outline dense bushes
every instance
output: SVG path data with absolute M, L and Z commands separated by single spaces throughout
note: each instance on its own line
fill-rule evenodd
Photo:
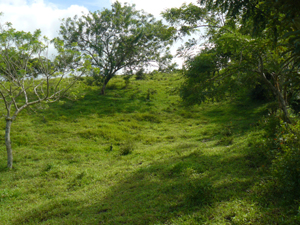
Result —
M 300 121 L 293 124 L 286 123 L 274 115 L 264 118 L 261 122 L 260 126 L 264 126 L 265 134 L 263 135 L 263 139 L 256 141 L 255 145 L 256 149 L 255 153 L 259 156 L 257 160 L 261 162 L 260 164 L 265 164 L 269 168 L 269 172 L 272 178 L 271 182 L 274 186 L 273 191 L 277 192 L 278 195 L 287 200 L 293 200 L 300 199 L 300 125 Z
M 276 135 L 277 137 L 273 140 L 280 150 L 275 156 L 272 164 L 271 171 L 275 178 L 281 191 L 283 191 L 283 195 L 288 198 L 295 198 L 299 199 L 300 195 L 300 140 L 299 142 L 300 134 L 300 120 L 295 124 L 291 125 L 280 122 Z

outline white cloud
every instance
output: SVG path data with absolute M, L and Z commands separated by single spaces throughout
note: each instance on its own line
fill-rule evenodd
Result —
M 45 35 L 51 39 L 57 36 L 62 18 L 71 17 L 77 14 L 79 15 L 83 12 L 88 12 L 88 9 L 84 7 L 75 5 L 70 6 L 68 9 L 58 9 L 55 5 L 50 3 L 46 4 L 43 0 L 34 0 L 29 3 L 25 0 L 0 0 L 0 9 L 4 14 L 1 18 L 1 22 L 11 22 L 14 28 L 28 32 L 28 31 L 32 32 L 37 29 L 41 29 L 43 35 Z
M 55 4 L 47 3 L 43 0 L 0 0 L 0 12 L 4 12 L 4 15 L 0 17 L 0 21 L 3 25 L 4 22 L 11 22 L 14 28 L 28 32 L 28 31 L 33 32 L 37 29 L 41 29 L 43 35 L 44 35 L 51 39 L 57 36 L 61 22 L 60 19 L 82 14 L 82 12 L 87 13 L 88 9 L 82 6 L 73 5 L 66 9 L 59 9 Z M 141 0 L 118 0 L 122 3 L 126 2 L 136 5 L 136 9 L 141 10 L 142 8 L 145 12 L 153 14 L 155 17 L 159 17 L 161 12 L 168 8 L 179 7 L 184 3 L 192 3 L 196 4 L 197 0 L 153 0 L 149 1 Z M 172 49 L 172 53 L 175 54 L 176 50 L 180 43 L 177 43 Z M 175 61 L 181 66 L 182 60 L 178 59 L 177 58 Z M 50 49 L 50 54 L 54 53 L 53 48 Z M 89 4 L 90 2 L 86 0 L 85 4 Z M 111 2 L 115 2 L 117 0 L 110 0 Z

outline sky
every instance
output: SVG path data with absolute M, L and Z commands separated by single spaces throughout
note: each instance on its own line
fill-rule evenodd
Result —
M 112 3 L 116 0 L 0 0 L 0 11 L 3 15 L 0 19 L 0 23 L 11 22 L 15 29 L 20 30 L 33 32 L 37 29 L 41 29 L 43 35 L 44 35 L 51 39 L 58 36 L 59 27 L 61 22 L 60 20 L 64 18 L 71 17 L 75 15 L 80 15 L 89 11 L 103 10 L 103 8 L 110 8 Z M 184 3 L 192 3 L 196 4 L 196 0 L 123 0 L 118 1 L 122 3 L 126 2 L 136 5 L 136 9 L 141 10 L 142 8 L 145 12 L 150 13 L 159 18 L 161 12 L 168 8 L 179 7 Z M 172 51 L 176 53 L 175 46 Z

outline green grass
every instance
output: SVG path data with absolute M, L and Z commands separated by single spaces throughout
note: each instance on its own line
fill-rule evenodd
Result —
M 256 124 L 266 110 L 263 105 L 237 99 L 219 103 L 208 103 L 204 105 L 187 108 L 181 106 L 179 96 L 172 94 L 172 89 L 180 84 L 181 80 L 179 74 L 155 74 L 144 80 L 132 80 L 126 89 L 124 81 L 121 77 L 114 78 L 108 86 L 107 95 L 101 97 L 99 87 L 81 85 L 81 91 L 84 96 L 76 101 L 66 100 L 43 109 L 39 106 L 23 112 L 12 125 L 12 144 L 14 152 L 14 168 L 10 171 L 6 169 L 6 152 L 4 144 L 4 136 L 5 120 L 2 120 L 0 171 L 0 224 L 194 224 L 300 224 L 296 204 L 286 205 L 276 198 L 271 198 L 264 194 L 264 182 L 267 176 L 263 160 L 251 151 L 256 147 L 249 144 L 253 140 L 260 138 L 263 132 Z

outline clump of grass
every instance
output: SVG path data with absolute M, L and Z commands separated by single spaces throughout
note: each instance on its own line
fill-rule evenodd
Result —
M 127 141 L 121 144 L 120 148 L 119 153 L 121 156 L 125 156 L 131 154 L 133 152 L 134 148 L 134 146 L 135 146 L 133 141 L 131 140 L 127 140 Z
M 77 190 L 75 189 L 79 188 L 88 183 L 89 180 L 87 179 L 87 175 L 85 171 L 84 171 L 80 173 L 78 173 L 73 179 L 72 178 L 68 184 L 68 190 Z
M 161 121 L 159 117 L 157 117 L 159 116 L 154 114 L 148 113 L 138 113 L 134 116 L 136 120 L 140 121 L 144 121 L 156 123 L 160 123 Z
M 214 189 L 212 185 L 209 181 L 205 180 L 200 180 L 195 181 L 191 181 L 188 186 L 187 188 L 189 192 L 188 199 L 189 202 L 193 205 L 198 205 L 196 206 L 203 205 L 207 205 L 211 203 L 214 199 Z
M 228 146 L 233 144 L 233 139 L 234 141 L 233 137 L 229 137 L 225 136 L 223 137 L 218 141 L 218 145 Z
M 230 125 L 222 126 L 220 133 L 221 137 L 219 141 L 218 142 L 219 146 L 220 145 L 228 146 L 233 144 L 233 139 L 234 141 L 233 134 L 233 129 L 231 125 L 230 123 Z

